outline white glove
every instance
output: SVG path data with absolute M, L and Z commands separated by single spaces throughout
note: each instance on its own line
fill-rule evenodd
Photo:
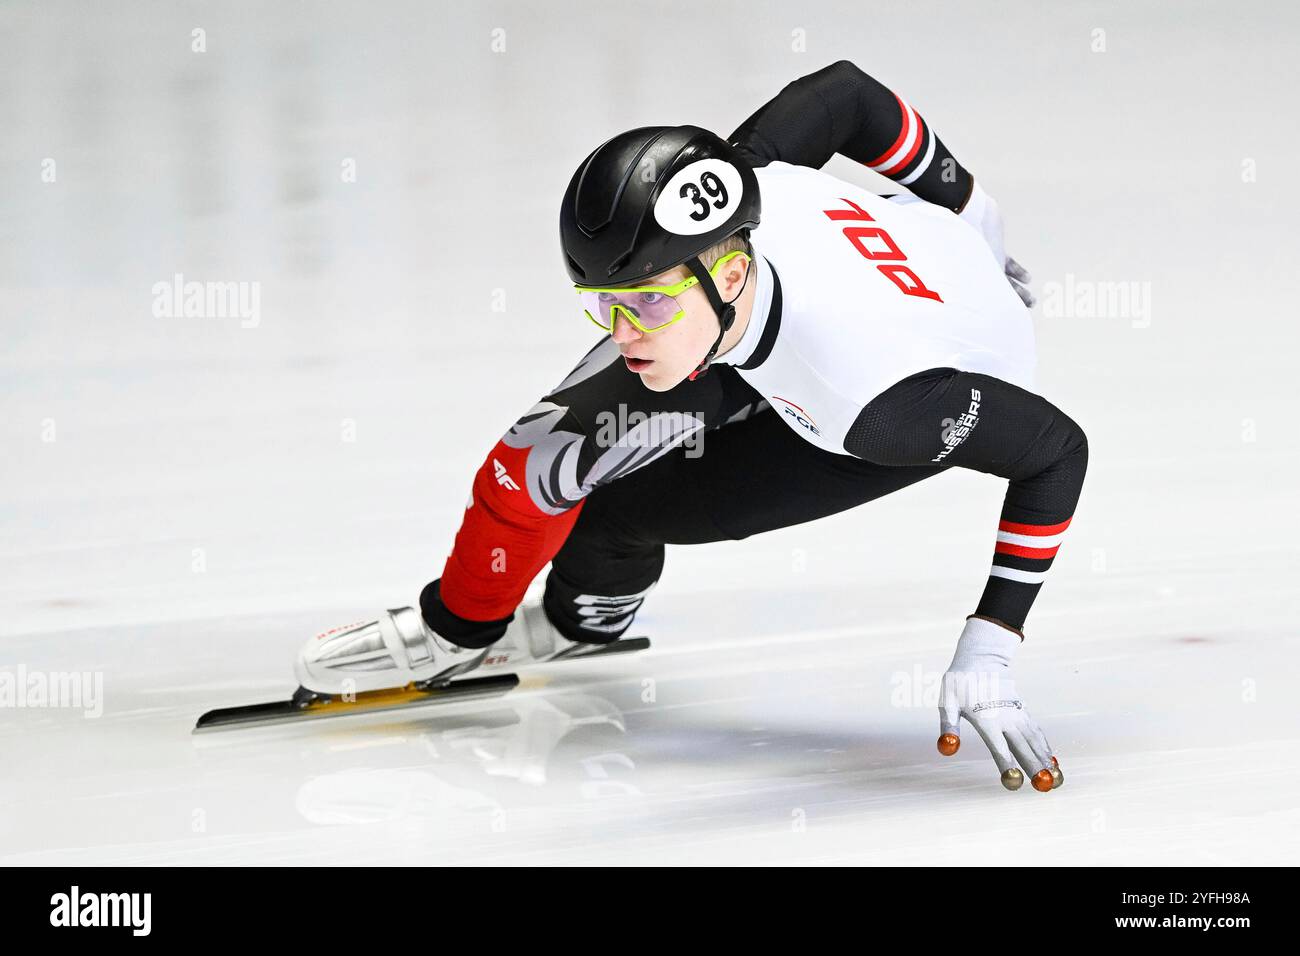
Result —
M 1027 713 L 1017 695 L 1010 669 L 1012 657 L 1022 638 L 1018 633 L 992 621 L 972 616 L 967 619 L 951 663 L 941 684 L 939 751 L 946 756 L 954 755 L 960 745 L 960 718 L 964 718 L 974 726 L 989 749 L 1000 772 L 1003 785 L 1010 790 L 1018 790 L 1028 774 L 1036 790 L 1045 791 L 1061 786 L 1063 776 L 1043 732 Z M 1024 773 L 1015 766 L 1018 761 Z
M 981 187 L 978 182 L 973 182 L 971 195 L 959 216 L 981 233 L 1012 287 L 1027 307 L 1032 307 L 1036 300 L 1027 286 L 1032 277 L 1019 263 L 1005 255 L 1002 218 L 996 202 Z

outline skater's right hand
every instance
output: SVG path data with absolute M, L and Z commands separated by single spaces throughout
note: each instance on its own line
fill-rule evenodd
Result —
M 1001 623 L 973 615 L 967 619 L 952 661 L 941 684 L 939 751 L 946 756 L 955 754 L 960 745 L 960 719 L 964 718 L 975 727 L 992 755 L 1006 789 L 1018 790 L 1027 775 L 1035 789 L 1045 792 L 1060 786 L 1064 777 L 1041 728 L 1028 714 L 1016 692 L 1010 669 L 1011 659 L 1023 636 Z
M 980 232 L 1013 289 L 1027 308 L 1033 306 L 1036 300 L 1028 286 L 1031 277 L 1027 270 L 1005 252 L 1003 222 L 997 202 L 983 190 L 978 182 L 973 182 L 971 194 L 958 216 Z

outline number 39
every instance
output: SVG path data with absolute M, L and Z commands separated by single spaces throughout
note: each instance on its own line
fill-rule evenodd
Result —
M 691 219 L 698 222 L 704 220 L 711 214 L 712 208 L 721 209 L 727 205 L 728 199 L 727 190 L 718 176 L 709 170 L 701 175 L 699 184 L 692 182 L 684 183 L 679 192 L 679 197 L 688 199 L 698 207 L 689 214 Z M 701 194 L 701 189 L 715 200 L 711 205 Z

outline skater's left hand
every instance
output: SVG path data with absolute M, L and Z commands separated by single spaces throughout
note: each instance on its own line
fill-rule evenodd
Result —
M 1003 223 L 997 202 L 983 190 L 978 182 L 973 182 L 971 194 L 958 217 L 966 221 L 981 233 L 1012 287 L 1027 307 L 1032 307 L 1036 300 L 1028 286 L 1031 277 L 1027 270 L 1005 252 Z
M 1059 787 L 1064 779 L 1043 731 L 1028 714 L 1016 692 L 1010 668 L 1012 658 L 1024 635 L 999 622 L 973 615 L 968 618 L 941 686 L 939 751 L 947 757 L 955 753 L 960 745 L 960 719 L 964 717 L 979 732 L 999 769 L 1003 785 L 1009 790 L 1018 790 L 1027 775 L 1036 790 L 1045 791 Z

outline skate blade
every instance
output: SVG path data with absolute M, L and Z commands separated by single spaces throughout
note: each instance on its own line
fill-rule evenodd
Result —
M 502 695 L 514 689 L 520 683 L 517 674 L 459 680 L 443 687 L 421 689 L 412 683 L 400 688 L 357 693 L 353 700 L 337 699 L 315 701 L 302 705 L 289 700 L 212 710 L 201 715 L 192 733 L 259 726 L 294 723 L 309 720 L 393 711 L 441 703 Z
M 646 650 L 651 646 L 649 637 L 634 637 L 621 639 L 605 644 L 595 645 L 590 649 L 584 649 L 579 646 L 570 648 L 545 662 L 548 663 L 556 661 L 585 660 L 595 657 Z

